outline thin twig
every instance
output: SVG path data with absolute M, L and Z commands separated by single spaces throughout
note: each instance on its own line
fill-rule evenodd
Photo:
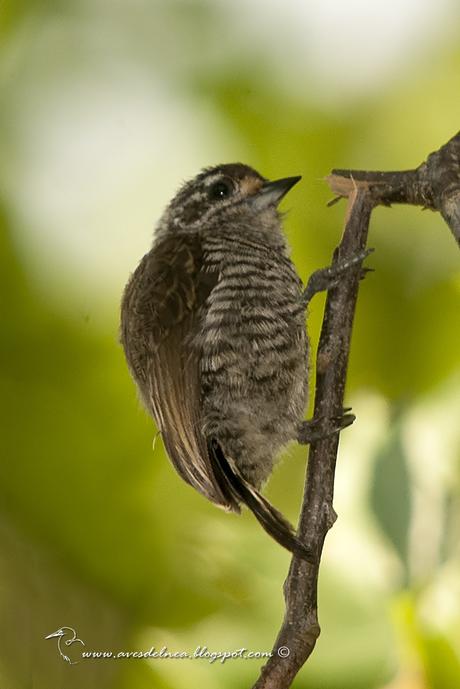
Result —
M 320 632 L 317 611 L 317 588 L 320 560 L 325 537 L 336 517 L 333 507 L 334 477 L 339 438 L 336 433 L 311 443 L 298 534 L 315 555 L 313 563 L 293 557 L 284 588 L 286 607 L 284 619 L 273 649 L 272 656 L 264 667 L 253 689 L 288 689 L 297 673 L 313 651 Z M 334 170 L 327 180 L 332 191 L 339 197 L 349 197 L 343 236 L 333 260 L 348 258 L 365 248 L 371 214 L 374 206 L 401 203 L 417 205 L 439 211 L 447 222 L 456 240 L 460 245 L 460 132 L 415 169 L 397 172 L 377 172 L 346 170 Z M 314 416 L 321 419 L 338 417 L 342 411 L 353 321 L 361 272 L 359 266 L 345 274 L 340 284 L 328 293 L 318 351 Z
M 274 652 L 253 689 L 283 689 L 289 687 L 293 679 L 313 650 L 320 631 L 317 616 L 317 581 L 322 548 L 327 531 L 335 521 L 333 506 L 334 475 L 338 444 L 338 434 L 334 434 L 311 443 L 307 470 L 306 485 L 298 534 L 315 555 L 313 564 L 294 556 L 285 586 L 286 611 L 283 624 L 274 647 Z M 345 382 L 353 320 L 360 276 L 360 265 L 347 273 L 339 285 L 328 293 L 317 358 L 317 370 L 314 414 L 316 418 L 332 418 L 342 414 Z M 372 208 L 368 192 L 356 188 L 350 197 L 344 234 L 336 255 L 336 260 L 352 257 L 365 247 L 370 216 Z
M 372 196 L 375 205 L 390 205 L 394 203 L 417 205 L 434 210 L 439 211 L 450 228 L 455 239 L 460 245 L 460 131 L 437 151 L 429 155 L 426 161 L 413 170 L 390 172 L 376 172 L 357 170 L 345 170 L 335 169 L 327 179 L 330 187 L 339 196 L 348 196 L 353 183 L 365 187 Z

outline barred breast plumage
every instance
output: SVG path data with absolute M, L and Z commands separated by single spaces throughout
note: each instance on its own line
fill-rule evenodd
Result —
M 231 227 L 215 235 L 206 237 L 203 244 L 208 267 L 219 270 L 219 280 L 208 298 L 199 333 L 196 340 L 201 350 L 200 363 L 204 434 L 216 437 L 226 455 L 236 463 L 245 478 L 256 487 L 260 487 L 272 470 L 274 460 L 282 447 L 297 436 L 298 425 L 303 416 L 307 398 L 307 341 L 304 311 L 300 303 L 301 283 L 293 265 L 283 250 L 277 251 L 264 243 L 256 232 Z

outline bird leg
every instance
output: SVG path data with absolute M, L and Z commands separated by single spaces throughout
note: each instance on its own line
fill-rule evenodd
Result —
M 319 292 L 328 290 L 338 285 L 342 274 L 363 261 L 369 254 L 373 252 L 373 249 L 367 249 L 357 253 L 349 258 L 338 261 L 330 266 L 315 271 L 309 278 L 305 289 L 302 294 L 301 300 L 305 309 L 315 294 Z M 364 268 L 361 277 L 364 277 L 370 269 Z
M 318 440 L 322 439 L 339 432 L 353 423 L 356 418 L 354 414 L 349 413 L 351 408 L 344 408 L 341 415 L 330 417 L 320 417 L 302 421 L 298 429 L 297 441 L 301 444 L 305 445 Z

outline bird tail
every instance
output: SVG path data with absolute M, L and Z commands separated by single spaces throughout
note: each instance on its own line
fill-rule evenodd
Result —
M 252 512 L 264 529 L 274 540 L 294 554 L 303 559 L 312 561 L 312 552 L 296 535 L 293 527 L 282 514 L 245 479 L 234 465 L 226 457 L 219 443 L 215 438 L 211 437 L 207 440 L 209 455 L 215 475 L 224 477 L 236 501 L 244 503 Z

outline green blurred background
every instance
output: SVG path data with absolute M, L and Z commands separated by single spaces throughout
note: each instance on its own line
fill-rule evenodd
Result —
M 76 629 L 87 650 L 147 650 L 152 646 L 191 652 L 200 645 L 213 650 L 270 650 L 283 613 L 282 585 L 290 557 L 264 534 L 250 515 L 226 516 L 181 482 L 167 461 L 160 440 L 152 451 L 155 428 L 139 406 L 117 339 L 119 298 L 128 276 L 150 244 L 155 221 L 180 183 L 206 165 L 242 160 L 271 178 L 302 173 L 303 181 L 286 199 L 286 230 L 302 277 L 328 262 L 340 235 L 345 204 L 326 209 L 330 194 L 323 180 L 332 167 L 395 169 L 415 166 L 460 129 L 460 7 L 454 0 L 130 0 L 3 0 L 0 4 L 0 132 L 1 342 L 0 688 L 221 689 L 252 686 L 261 660 L 229 660 L 223 665 L 202 660 L 93 660 L 70 666 L 59 657 L 55 641 L 43 638 L 65 624 Z M 460 447 L 459 260 L 454 240 L 438 215 L 412 208 L 377 209 L 372 218 L 370 245 L 377 248 L 369 263 L 377 270 L 362 283 L 353 341 L 346 403 L 352 405 L 358 421 L 341 436 L 335 504 L 339 519 L 326 541 L 319 586 L 320 638 L 314 654 L 293 685 L 299 689 L 458 689 L 460 685 Z M 306 450 L 292 447 L 275 473 L 266 494 L 295 521 L 303 488 Z M 318 296 L 310 310 L 309 327 L 315 349 L 324 300 Z M 74 660 L 82 649 L 76 644 L 67 649 Z

